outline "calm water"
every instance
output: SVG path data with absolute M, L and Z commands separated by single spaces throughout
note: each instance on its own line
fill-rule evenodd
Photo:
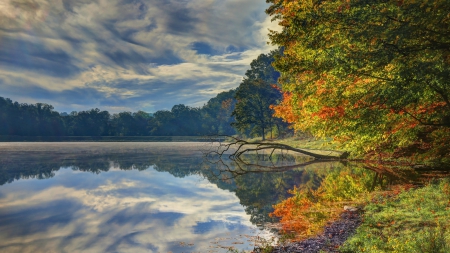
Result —
M 205 148 L 203 143 L 0 143 L 0 252 L 226 252 L 229 247 L 241 250 L 252 250 L 258 238 L 272 239 L 275 235 L 268 227 L 272 219 L 268 215 L 272 210 L 272 205 L 287 197 L 287 191 L 297 185 L 304 184 L 314 188 L 328 172 L 341 168 L 342 164 L 332 163 L 274 173 L 249 173 L 233 178 L 221 175 L 218 167 L 214 165 L 208 166 L 203 163 L 201 150 Z M 371 172 L 375 183 L 380 177 L 376 172 Z
M 252 216 L 251 200 L 240 200 L 236 193 L 236 183 L 217 181 L 212 175 L 202 170 L 202 156 L 198 151 L 203 144 L 197 143 L 0 143 L 0 252 L 193 252 L 227 252 L 225 248 L 252 249 L 256 236 L 270 238 L 273 234 L 251 222 L 257 218 Z

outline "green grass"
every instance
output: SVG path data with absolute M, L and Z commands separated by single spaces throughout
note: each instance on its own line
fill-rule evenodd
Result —
M 393 198 L 379 193 L 372 200 L 367 206 L 366 204 L 363 224 L 358 228 L 356 233 L 353 237 L 349 238 L 340 250 L 342 252 L 417 252 L 421 253 L 446 252 L 450 252 L 450 179 L 444 179 L 436 183 L 430 184 L 422 188 L 414 189 L 401 193 Z
M 334 156 L 338 157 L 342 154 L 344 150 L 340 150 L 336 145 L 331 142 L 331 139 L 318 139 L 311 137 L 299 137 L 295 136 L 281 139 L 276 139 L 272 140 L 268 139 L 264 142 L 271 142 L 285 144 L 295 148 L 303 149 L 317 154 Z M 261 137 L 257 138 L 245 139 L 246 141 L 251 142 L 262 142 Z
M 339 150 L 337 146 L 331 142 L 331 139 L 320 139 L 312 138 L 295 137 L 291 137 L 287 138 L 281 139 L 275 141 L 281 143 L 297 148 L 309 149 L 314 150 Z

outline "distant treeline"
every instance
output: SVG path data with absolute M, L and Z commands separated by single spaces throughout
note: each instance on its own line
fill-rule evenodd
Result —
M 231 115 L 236 103 L 234 98 L 235 90 L 231 90 L 219 94 L 207 102 L 203 107 L 199 108 L 186 106 L 182 104 L 176 105 L 169 111 L 165 110 L 158 111 L 153 114 L 141 111 L 135 112 L 123 112 L 111 115 L 108 111 L 102 111 L 96 108 L 87 111 L 71 112 L 70 114 L 57 112 L 52 105 L 42 103 L 30 104 L 15 102 L 8 98 L 0 97 L 0 135 L 31 136 L 194 136 L 214 134 L 222 134 L 231 135 L 236 133 L 234 128 L 229 125 L 235 120 Z

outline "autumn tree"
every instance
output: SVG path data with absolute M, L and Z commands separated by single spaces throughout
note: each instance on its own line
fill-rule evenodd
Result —
M 357 153 L 410 150 L 416 159 L 418 153 L 424 153 L 423 159 L 433 158 L 440 159 L 450 156 L 450 128 L 450 0 L 433 1 L 373 0 L 319 1 L 267 0 L 271 5 L 266 12 L 283 27 L 281 31 L 271 31 L 270 36 L 273 45 L 284 46 L 284 54 L 275 61 L 274 65 L 281 73 L 280 80 L 284 94 L 282 103 L 275 108 L 277 115 L 292 123 L 295 129 L 310 132 L 319 137 L 332 137 Z

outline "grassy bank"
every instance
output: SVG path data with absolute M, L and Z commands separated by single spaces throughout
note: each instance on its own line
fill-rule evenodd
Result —
M 322 155 L 326 155 L 339 157 L 345 150 L 339 149 L 336 145 L 331 142 L 331 139 L 318 139 L 311 137 L 303 137 L 294 136 L 280 139 L 268 139 L 263 142 L 269 143 L 273 142 L 274 143 L 278 143 L 288 145 L 295 148 L 301 149 L 317 154 Z M 246 141 L 251 142 L 262 142 L 261 138 L 260 137 L 256 138 L 245 138 Z
M 396 190 L 388 192 L 382 192 L 374 193 L 370 201 L 365 207 L 364 219 L 363 223 L 357 230 L 356 234 L 349 239 L 339 251 L 344 252 L 450 252 L 450 179 L 446 178 L 427 185 L 421 188 L 405 190 Z
M 378 173 L 367 173 L 366 169 L 361 168 L 356 170 L 336 169 L 328 173 L 323 179 L 319 188 L 315 190 L 311 190 L 304 187 L 296 188 L 289 192 L 294 195 L 276 205 L 273 215 L 279 217 L 285 232 L 292 232 L 296 235 L 294 241 L 312 237 L 320 233 L 328 222 L 337 219 L 342 212 L 344 205 L 357 206 L 364 209 L 363 222 L 354 235 L 349 238 L 338 251 L 347 253 L 352 252 L 450 252 L 450 178 L 441 179 L 430 182 L 421 187 L 413 187 L 407 184 L 399 185 L 391 185 L 392 182 L 385 178 L 385 182 L 382 187 L 373 187 L 373 183 L 377 181 Z M 319 152 L 341 151 L 331 141 L 308 138 L 292 137 L 273 141 L 299 148 Z M 387 168 L 388 172 L 392 170 L 400 175 L 404 175 L 397 167 L 381 166 L 377 172 Z M 429 173 L 428 178 L 434 176 Z M 271 252 L 269 248 L 267 252 Z
M 296 148 L 300 148 L 320 150 L 339 150 L 336 145 L 331 142 L 331 139 L 317 139 L 313 137 L 305 136 L 291 136 L 293 137 L 289 137 L 277 139 L 268 139 L 264 142 L 273 142 L 285 144 Z M 244 139 L 250 142 L 253 141 L 262 141 L 260 136 L 256 138 L 246 138 Z

